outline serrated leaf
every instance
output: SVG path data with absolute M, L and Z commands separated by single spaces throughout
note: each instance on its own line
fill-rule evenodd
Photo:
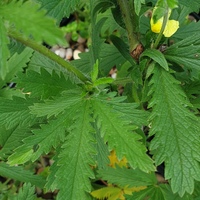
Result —
M 18 97 L 13 97 L 13 100 L 8 99 L 0 98 L 0 126 L 5 126 L 6 129 L 10 129 L 18 125 L 20 126 L 20 127 L 29 125 L 34 124 L 35 120 L 35 118 L 34 116 L 30 114 L 29 106 L 33 105 L 34 100 L 30 99 L 26 99 Z
M 28 62 L 29 62 L 33 52 L 33 50 L 27 47 L 19 54 L 15 53 L 7 62 L 8 70 L 7 75 L 6 73 L 5 79 L 0 86 L 0 87 L 4 85 L 4 84 L 9 82 L 13 79 L 17 72 L 22 71 L 23 68 L 26 67 Z
M 4 177 L 9 177 L 9 178 L 24 182 L 29 182 L 41 188 L 43 187 L 45 183 L 45 178 L 44 180 L 41 176 L 35 175 L 33 175 L 33 173 L 29 171 L 23 169 L 23 167 L 19 166 L 9 166 L 8 164 L 1 162 L 0 165 L 0 175 Z
M 43 10 L 39 10 L 39 4 L 37 4 L 32 1 L 27 1 L 23 3 L 23 1 L 18 1 L 14 0 L 16 1 L 12 1 L 9 3 L 4 5 L 0 5 L 0 16 L 1 16 L 7 20 L 12 24 L 14 24 L 16 28 L 20 31 L 24 31 L 22 32 L 28 37 L 31 35 L 36 41 L 41 42 L 45 41 L 47 43 L 51 45 L 57 44 L 64 44 L 65 42 L 64 37 L 64 33 L 56 27 L 54 20 L 45 16 L 45 11 Z M 12 14 L 9 13 L 12 12 Z
M 106 167 L 106 168 L 99 170 L 98 171 L 98 176 L 102 178 L 101 179 L 108 181 L 108 183 L 109 183 L 115 184 L 122 187 L 126 186 L 130 187 L 145 186 L 152 185 L 156 184 L 157 181 L 154 173 L 146 173 L 138 169 L 132 169 L 116 167 L 117 168 Z
M 52 167 L 57 168 L 54 178 L 54 173 L 49 175 L 49 182 L 47 183 L 47 187 L 53 189 L 59 189 L 58 198 L 59 200 L 74 199 L 90 199 L 90 195 L 87 193 L 91 191 L 91 187 L 89 178 L 94 178 L 94 175 L 91 169 L 90 165 L 95 165 L 93 158 L 94 153 L 95 155 L 94 142 L 94 131 L 90 123 L 94 120 L 91 118 L 90 103 L 88 100 L 83 101 L 76 105 L 80 108 L 76 112 L 72 113 L 74 118 L 74 122 L 71 128 L 71 130 L 66 139 L 66 141 L 63 145 L 61 151 L 59 155 L 59 159 L 54 163 Z
M 200 42 L 198 38 L 200 37 L 200 34 L 196 34 L 194 35 L 193 35 L 172 45 L 173 46 L 168 47 L 164 53 L 165 57 L 167 60 L 180 65 L 184 68 L 194 69 L 199 70 L 200 54 Z
M 80 0 L 48 0 L 48 2 L 45 0 L 35 0 L 41 4 L 41 8 L 46 10 L 48 15 L 58 20 L 57 21 L 59 24 L 61 20 L 64 17 L 69 17 L 69 15 L 73 12 L 80 1 Z
M 0 78 L 4 80 L 6 75 L 8 71 L 7 62 L 6 62 L 8 58 L 10 53 L 9 52 L 8 46 L 7 45 L 9 44 L 9 40 L 7 36 L 7 32 L 5 26 L 4 27 L 4 22 L 1 16 L 0 17 L 0 50 L 1 48 L 0 55 Z
M 152 59 L 153 60 L 166 70 L 168 71 L 169 69 L 168 64 L 164 56 L 159 50 L 153 49 L 148 49 L 144 51 L 141 56 L 142 57 L 146 56 Z
M 132 167 L 134 168 L 138 167 L 144 171 L 150 171 L 154 169 L 151 159 L 146 155 L 146 151 L 145 147 L 140 141 L 141 137 L 132 131 L 134 128 L 130 121 L 124 118 L 122 114 L 112 107 L 113 106 L 108 104 L 113 100 L 108 97 L 107 96 L 107 100 L 95 99 L 93 101 L 94 116 L 97 121 L 98 128 L 100 128 L 101 135 L 104 139 L 105 142 L 108 142 L 109 149 L 111 150 L 115 149 L 118 159 L 122 159 L 123 156 L 125 156 Z
M 158 185 L 154 185 L 150 186 L 147 188 L 143 190 L 138 192 L 134 192 L 131 197 L 129 196 L 127 196 L 127 200 L 143 200 L 147 198 L 148 198 L 148 200 L 178 200 L 180 199 L 176 198 L 177 196 L 178 195 L 174 195 L 171 190 L 169 185 L 165 184 L 162 184 Z M 169 195 L 171 195 L 170 197 L 169 199 Z
M 109 162 L 109 158 L 108 160 L 109 153 L 107 144 L 105 144 L 103 139 L 100 134 L 100 132 L 95 123 L 94 126 L 96 134 L 96 147 L 97 153 L 96 158 L 98 169 L 99 169 L 103 168 L 107 166 Z
M 54 99 L 55 100 L 46 100 L 45 103 L 35 103 L 34 106 L 30 106 L 31 113 L 36 115 L 39 117 L 43 116 L 47 116 L 48 118 L 55 115 L 56 116 L 77 103 L 78 102 L 80 101 L 81 97 L 81 90 L 77 89 L 78 90 L 70 90 L 63 92 L 63 95 Z
M 36 72 L 31 70 L 27 70 L 27 72 L 22 74 L 18 74 L 18 78 L 16 79 L 17 87 L 19 88 L 23 88 L 23 92 L 28 93 L 30 93 L 30 97 L 42 97 L 42 99 L 48 98 L 53 96 L 60 95 L 61 91 L 72 89 L 76 87 L 70 80 L 66 80 L 63 74 L 61 73 L 60 72 L 60 76 L 54 71 L 53 70 L 51 74 L 45 70 L 46 69 L 40 68 L 41 72 L 39 73 Z
M 198 14 L 199 10 L 200 4 L 199 0 L 183 0 L 179 1 L 179 3 L 185 6 L 190 8 L 192 13 L 193 10 L 193 12 L 197 12 Z
M 20 146 L 21 142 L 24 138 L 28 136 L 28 128 L 24 126 L 19 128 L 18 126 L 14 127 L 13 128 L 8 130 L 3 126 L 1 126 L 0 129 L 0 144 L 2 148 L 1 147 L 0 153 L 0 157 L 3 157 L 9 154 L 11 154 L 12 150 L 13 150 L 19 146 Z
M 49 121 L 49 124 L 41 125 L 41 129 L 31 131 L 34 133 L 34 134 L 24 139 L 23 142 L 24 144 L 17 148 L 11 156 L 9 157 L 8 162 L 13 165 L 14 164 L 23 164 L 28 161 L 30 160 L 34 161 L 38 159 L 43 153 L 48 154 L 53 146 L 55 149 L 59 144 L 65 140 L 67 127 L 68 126 L 72 123 L 71 120 L 71 115 L 68 114 L 72 112 L 77 108 L 73 107 L 73 109 L 68 109 L 68 112 L 65 113 L 61 115 L 59 115 L 57 119 Z M 29 152 L 31 152 L 31 156 L 23 156 L 29 154 Z
M 25 183 L 22 188 L 20 188 L 19 192 L 15 199 L 18 200 L 35 200 L 36 198 L 35 194 L 34 196 L 35 191 L 35 187 L 33 185 L 32 187 L 30 183 L 25 184 L 27 183 Z
M 200 21 L 198 22 L 192 22 L 184 26 L 180 27 L 177 31 L 173 36 L 173 38 L 182 39 L 184 39 L 188 37 L 191 37 L 191 33 L 194 34 L 198 34 L 200 30 Z
M 200 148 L 199 144 L 200 134 L 199 119 L 191 112 L 189 108 L 191 105 L 187 100 L 186 96 L 179 85 L 179 82 L 170 74 L 157 66 L 154 71 L 154 74 L 151 83 L 152 87 L 151 92 L 153 97 L 149 105 L 153 110 L 150 120 L 152 122 L 150 131 L 150 135 L 155 135 L 150 145 L 150 149 L 154 155 L 156 164 L 158 165 L 165 161 L 165 178 L 170 180 L 171 187 L 174 193 L 178 192 L 182 197 L 185 192 L 192 193 L 194 188 L 194 180 L 200 180 L 199 154 Z

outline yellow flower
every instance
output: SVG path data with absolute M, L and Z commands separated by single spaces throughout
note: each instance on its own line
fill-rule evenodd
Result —
M 171 13 L 171 12 L 170 10 L 168 16 L 168 20 L 167 22 L 163 33 L 165 37 L 170 37 L 176 32 L 179 27 L 179 22 L 175 20 L 169 20 L 170 15 Z M 156 23 L 154 23 L 153 16 L 150 21 L 151 28 L 152 32 L 156 33 L 160 33 L 163 22 L 163 17 L 159 19 L 158 19 Z M 154 13 L 155 12 L 153 12 L 152 17 Z

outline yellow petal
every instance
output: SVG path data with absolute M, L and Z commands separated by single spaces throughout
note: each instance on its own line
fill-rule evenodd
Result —
M 166 25 L 165 29 L 163 33 L 165 37 L 170 37 L 178 30 L 179 26 L 179 22 L 175 20 L 168 20 L 167 24 Z
M 163 21 L 163 17 L 161 18 L 155 23 L 153 22 L 153 18 L 151 18 L 150 23 L 152 32 L 156 33 L 160 33 Z

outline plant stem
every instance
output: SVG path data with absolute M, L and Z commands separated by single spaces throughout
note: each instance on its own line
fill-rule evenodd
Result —
M 133 10 L 131 13 L 131 8 L 133 7 L 129 5 L 129 1 L 127 0 L 117 0 L 118 3 L 123 17 L 124 21 L 128 34 L 129 41 L 130 45 L 130 52 L 134 51 L 136 48 L 140 43 L 135 32 L 136 30 L 136 21 L 133 15 Z
M 167 11 L 163 18 L 163 22 L 160 33 L 159 33 L 157 38 L 156 39 L 155 43 L 154 43 L 153 47 L 155 50 L 158 46 L 161 39 L 162 39 L 163 33 L 165 29 L 168 19 L 169 8 L 168 10 L 167 8 Z
M 72 65 L 45 47 L 37 43 L 31 39 L 27 38 L 26 39 L 19 33 L 15 31 L 9 31 L 8 33 L 9 37 L 10 37 L 33 49 L 34 50 L 44 55 L 57 63 L 70 72 L 71 72 L 83 82 L 85 83 L 89 81 L 90 81 L 87 77 L 76 68 Z

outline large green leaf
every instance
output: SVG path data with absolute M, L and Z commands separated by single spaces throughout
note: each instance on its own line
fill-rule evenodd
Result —
M 9 52 L 8 46 L 7 46 L 9 42 L 9 40 L 6 34 L 6 32 L 7 34 L 6 29 L 4 25 L 4 22 L 1 16 L 0 17 L 0 50 L 1 48 L 0 55 L 0 78 L 3 79 L 4 79 L 6 75 L 8 70 L 7 66 L 7 62 L 6 62 L 8 58 L 10 53 Z
M 167 60 L 180 65 L 184 68 L 186 68 L 200 70 L 200 65 L 199 67 L 200 59 L 200 39 L 199 41 L 200 34 L 198 33 L 199 34 L 192 35 L 181 41 L 176 43 L 169 47 L 168 47 L 164 53 Z
M 8 99 L 0 98 L 0 126 L 5 126 L 6 129 L 9 129 L 14 127 L 18 125 L 21 127 L 21 126 L 25 126 L 29 125 L 34 124 L 35 120 L 35 117 L 28 112 L 30 112 L 28 107 L 32 105 L 33 105 L 34 100 L 30 99 L 21 98 L 17 97 L 13 97 L 13 100 Z
M 69 16 L 76 8 L 76 7 L 80 1 L 80 0 L 48 0 L 48 2 L 45 0 L 34 0 L 41 4 L 41 8 L 46 10 L 48 15 L 56 19 L 57 19 L 58 23 L 60 22 L 63 17 L 69 17 Z
M 134 122 L 131 117 L 127 117 L 125 110 L 124 113 L 112 106 L 120 107 L 123 108 L 123 104 L 115 101 L 119 98 L 114 98 L 114 99 L 110 96 L 105 96 L 104 99 L 98 98 L 94 98 L 93 101 L 94 116 L 97 121 L 98 128 L 100 129 L 101 135 L 104 139 L 105 142 L 108 142 L 109 150 L 115 149 L 118 158 L 121 159 L 124 155 L 128 160 L 128 161 L 133 168 L 137 167 L 144 171 L 149 171 L 154 170 L 153 166 L 152 161 L 145 152 L 146 152 L 146 148 L 140 141 L 141 137 L 132 131 L 136 128 Z M 129 104 L 129 108 L 134 112 L 134 104 Z M 139 112 L 137 117 L 140 118 Z M 113 104 L 111 104 L 113 100 Z M 142 115 L 142 110 L 141 113 Z
M 23 1 L 11 1 L 10 3 L 6 4 L 0 5 L 0 16 L 7 20 L 12 24 L 14 24 L 16 28 L 20 31 L 24 31 L 22 32 L 27 35 L 25 36 L 29 36 L 31 35 L 36 41 L 41 42 L 45 41 L 47 43 L 51 45 L 58 43 L 60 44 L 64 44 L 65 42 L 64 37 L 64 33 L 56 27 L 54 20 L 47 17 L 45 17 L 45 11 L 43 10 L 39 10 L 39 5 L 35 3 L 32 1 L 27 1 L 23 3 Z
M 150 145 L 150 149 L 154 155 L 156 165 L 158 165 L 165 161 L 165 178 L 170 180 L 171 187 L 174 193 L 178 192 L 182 197 L 185 192 L 192 193 L 194 189 L 194 180 L 200 180 L 200 169 L 199 165 L 200 157 L 199 158 L 200 147 L 199 143 L 200 137 L 200 130 L 199 119 L 190 111 L 189 106 L 192 106 L 187 100 L 186 96 L 179 85 L 179 82 L 170 74 L 157 66 L 155 69 L 153 77 L 151 81 L 151 90 L 152 98 L 149 107 L 152 107 L 153 109 L 150 119 L 151 123 L 150 135 L 155 135 Z
M 138 169 L 133 169 L 124 168 L 116 167 L 118 168 L 105 167 L 107 168 L 98 171 L 98 176 L 102 177 L 100 178 L 107 181 L 110 183 L 115 184 L 119 186 L 137 187 L 142 186 L 154 185 L 157 181 L 154 173 L 146 173 Z
M 42 176 L 35 175 L 34 176 L 32 172 L 22 169 L 24 168 L 20 166 L 9 166 L 8 164 L 1 162 L 0 165 L 0 175 L 4 177 L 9 177 L 9 178 L 24 182 L 29 182 L 41 188 L 44 186 L 45 182 L 45 181 L 42 177 Z
M 41 68 L 41 72 L 39 73 L 36 72 L 28 69 L 26 73 L 18 74 L 18 78 L 16 81 L 18 89 L 19 88 L 23 88 L 23 92 L 27 93 L 30 92 L 30 96 L 32 97 L 36 97 L 49 98 L 52 96 L 60 95 L 62 91 L 71 89 L 75 88 L 75 86 L 70 80 L 66 80 L 63 74 L 61 73 L 60 72 L 60 76 L 54 71 L 52 71 L 52 74 L 48 73 L 45 69 Z
M 91 187 L 89 178 L 94 178 L 94 175 L 91 169 L 90 165 L 95 165 L 93 158 L 95 153 L 94 136 L 94 131 L 90 123 L 94 120 L 91 118 L 90 103 L 88 100 L 84 101 L 84 100 L 76 105 L 80 108 L 70 115 L 74 118 L 74 122 L 71 128 L 71 130 L 66 139 L 66 142 L 62 146 L 61 152 L 53 165 L 52 173 L 48 179 L 47 187 L 53 189 L 59 189 L 58 198 L 59 200 L 74 199 L 90 199 L 90 196 L 88 192 L 91 192 Z

